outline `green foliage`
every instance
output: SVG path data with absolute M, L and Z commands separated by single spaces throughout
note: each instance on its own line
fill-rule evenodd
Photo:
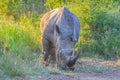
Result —
M 37 16 L 41 13 L 44 12 L 45 8 L 44 10 L 44 3 L 43 5 L 44 1 L 42 0 L 3 0 L 5 1 L 1 0 L 0 0 L 1 4 L 0 2 L 0 15 L 13 16 L 13 17 L 16 21 L 16 18 L 18 21 L 19 17 L 27 15 L 25 16 L 29 17 L 33 16 Z
M 38 56 L 36 55 L 39 55 L 40 50 L 40 46 L 39 42 L 40 40 L 40 36 L 39 32 L 40 34 L 39 28 L 36 28 L 32 27 L 30 23 L 28 22 L 29 20 L 27 22 L 27 18 L 26 20 L 26 23 L 22 24 L 24 22 L 18 23 L 10 23 L 6 21 L 4 22 L 1 21 L 0 33 L 2 38 L 3 43 L 3 47 L 4 45 L 7 49 L 8 47 L 8 50 L 21 57 L 22 58 L 27 60 L 32 59 L 36 57 Z M 7 53 L 6 50 L 4 51 L 5 55 Z
M 96 52 L 102 53 L 99 55 L 101 55 L 108 59 L 109 58 L 118 58 L 120 57 L 119 50 L 120 52 L 120 47 L 119 43 L 120 37 L 119 38 L 120 32 L 120 22 L 119 24 L 120 19 L 119 17 L 120 13 L 117 11 L 113 12 L 115 11 L 110 12 L 112 11 L 107 12 L 99 11 L 98 13 L 97 11 L 96 19 L 92 21 L 90 25 L 91 25 L 91 29 L 93 36 L 92 36 L 94 40 L 94 47 L 95 47 L 94 51 L 96 51 L 93 53 L 98 53 Z M 118 16 L 118 18 L 115 17 Z

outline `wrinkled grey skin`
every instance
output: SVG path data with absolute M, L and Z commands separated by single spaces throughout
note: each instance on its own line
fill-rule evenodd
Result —
M 78 18 L 65 7 L 60 7 L 58 8 L 46 13 L 43 17 L 41 21 L 41 25 L 42 41 L 43 48 L 44 60 L 45 61 L 49 63 L 50 60 L 57 61 L 58 66 L 62 69 L 66 69 L 67 67 L 70 68 L 74 68 L 74 65 L 76 61 L 78 58 L 79 54 L 75 55 L 74 52 L 74 47 L 76 43 L 78 40 L 80 32 L 80 24 Z

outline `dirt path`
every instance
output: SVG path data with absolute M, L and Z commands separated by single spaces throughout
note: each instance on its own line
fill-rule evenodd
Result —
M 39 80 L 120 80 L 120 69 L 119 71 L 117 70 L 113 71 L 111 71 L 103 73 L 78 73 L 77 75 L 77 73 L 73 76 L 59 75 L 52 75 L 40 78 L 36 79 Z
M 64 71 L 59 73 L 61 74 L 56 74 L 57 72 L 54 73 L 54 70 L 53 73 L 55 74 L 49 74 L 49 76 L 41 77 L 42 76 L 36 77 L 30 80 L 120 80 L 120 61 L 107 61 L 100 59 L 84 58 L 79 60 L 78 61 L 75 66 L 76 67 L 75 71 L 71 72 L 68 72 Z

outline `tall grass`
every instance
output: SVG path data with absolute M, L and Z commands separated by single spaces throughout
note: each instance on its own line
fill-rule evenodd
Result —
M 8 76 L 10 77 L 19 76 L 24 77 L 32 75 L 44 75 L 49 73 L 49 70 L 48 70 L 38 62 L 40 62 L 41 47 L 40 42 L 41 37 L 39 23 L 40 23 L 40 19 L 39 14 L 43 12 L 44 11 L 43 8 L 44 8 L 43 3 L 41 0 L 32 1 L 30 0 L 22 0 L 14 1 L 16 0 L 10 1 L 12 0 L 8 0 L 6 1 L 2 1 L 2 3 L 0 3 L 0 80 L 3 79 L 3 80 L 5 79 L 7 80 Z
M 33 52 L 38 52 L 39 54 L 40 50 L 40 34 L 39 27 L 33 27 L 28 20 L 24 20 L 27 22 L 25 23 L 24 24 L 20 22 L 18 23 L 6 21 L 4 22 L 2 19 L 1 23 L 0 32 L 2 39 L 3 45 L 10 51 L 14 52 L 14 54 L 18 55 L 22 58 L 26 59 L 30 59 L 34 57 L 36 53 Z M 6 53 L 5 51 L 4 53 Z
M 40 46 L 41 48 L 40 43 L 40 35 L 41 37 L 39 27 L 37 26 L 34 27 L 31 21 L 29 20 L 31 19 L 25 18 L 19 22 L 17 22 L 10 20 L 6 20 L 7 17 L 5 18 L 0 19 L 0 70 L 5 74 L 3 75 L 16 76 L 20 76 L 24 77 L 27 74 L 33 73 L 34 72 L 30 70 L 34 67 L 29 65 L 33 65 L 33 63 L 32 61 L 39 59 L 39 57 L 41 53 Z

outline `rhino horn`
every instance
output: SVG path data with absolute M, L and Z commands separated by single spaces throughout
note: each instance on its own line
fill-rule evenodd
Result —
M 75 63 L 79 57 L 79 54 L 75 55 L 77 56 L 71 56 L 70 59 L 67 64 L 68 67 L 72 67 Z

